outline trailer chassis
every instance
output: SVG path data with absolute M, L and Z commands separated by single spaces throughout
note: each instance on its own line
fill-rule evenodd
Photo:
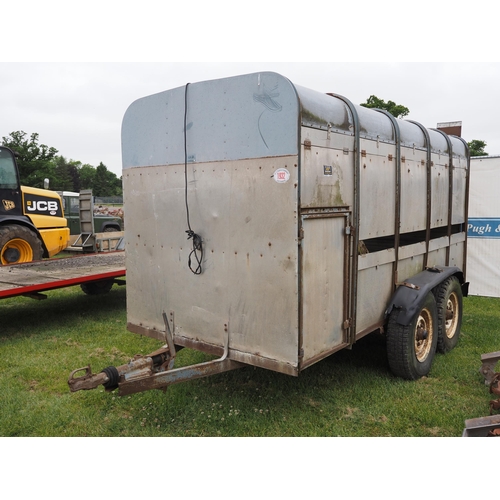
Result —
M 166 344 L 158 350 L 145 356 L 137 355 L 127 364 L 116 367 L 112 366 L 106 368 L 99 373 L 93 374 L 89 366 L 74 370 L 70 373 L 68 384 L 71 392 L 94 389 L 101 385 L 108 391 L 118 390 L 119 395 L 123 396 L 154 389 L 160 389 L 165 390 L 169 386 L 177 383 L 213 375 L 240 368 L 247 365 L 228 358 L 229 348 L 229 339 L 226 340 L 223 356 L 217 359 L 184 367 L 174 368 L 175 359 L 177 351 L 170 331 L 166 313 L 162 313 L 166 328 L 165 332 Z

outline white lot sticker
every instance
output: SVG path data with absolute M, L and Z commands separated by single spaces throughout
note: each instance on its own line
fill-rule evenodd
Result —
M 273 177 L 276 182 L 281 183 L 286 183 L 290 178 L 290 174 L 288 170 L 284 168 L 279 168 L 274 172 Z

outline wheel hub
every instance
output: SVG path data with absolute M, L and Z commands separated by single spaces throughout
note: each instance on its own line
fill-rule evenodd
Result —
M 432 327 L 433 329 L 432 321 L 432 317 L 427 309 L 423 309 L 419 317 L 416 325 L 415 338 L 415 351 L 416 357 L 419 362 L 424 362 L 430 353 L 432 342 Z
M 456 294 L 451 294 L 447 302 L 446 308 L 445 327 L 446 336 L 451 339 L 455 334 L 457 327 L 458 321 L 458 317 L 456 313 L 458 309 L 458 299 Z
M 5 244 L 1 252 L 1 264 L 8 264 L 28 262 L 33 261 L 33 250 L 28 242 L 21 238 L 13 238 Z
M 16 248 L 8 248 L 3 252 L 2 256 L 2 260 L 3 260 L 10 264 L 10 263 L 14 263 L 18 261 L 19 260 L 21 255 L 18 249 Z

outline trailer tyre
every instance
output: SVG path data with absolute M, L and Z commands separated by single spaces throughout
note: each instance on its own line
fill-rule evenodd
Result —
M 437 351 L 441 353 L 446 353 L 452 350 L 458 343 L 461 328 L 463 307 L 462 309 L 463 296 L 460 284 L 456 277 L 452 276 L 438 286 L 434 291 L 437 305 L 438 323 L 438 330 Z
M 113 278 L 108 280 L 103 280 L 84 283 L 80 285 L 82 290 L 89 295 L 100 295 L 108 293 L 111 289 L 114 283 Z
M 427 375 L 430 371 L 436 350 L 438 333 L 437 308 L 434 294 L 429 292 L 421 309 L 412 320 L 409 325 L 401 325 L 396 321 L 400 310 L 394 309 L 390 315 L 387 328 L 387 352 L 389 365 L 393 374 L 408 380 L 415 380 Z
M 41 242 L 36 234 L 31 230 L 25 226 L 11 225 L 0 227 L 0 259 L 1 265 L 30 262 L 36 260 L 41 260 L 43 255 L 43 250 Z

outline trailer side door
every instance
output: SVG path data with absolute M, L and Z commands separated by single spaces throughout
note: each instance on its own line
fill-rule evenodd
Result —
M 303 358 L 300 368 L 304 368 L 347 345 L 345 328 L 348 323 L 347 313 L 348 295 L 349 257 L 347 227 L 349 227 L 350 214 L 345 212 L 302 215 L 303 238 L 302 243 L 301 293 L 301 337 Z

